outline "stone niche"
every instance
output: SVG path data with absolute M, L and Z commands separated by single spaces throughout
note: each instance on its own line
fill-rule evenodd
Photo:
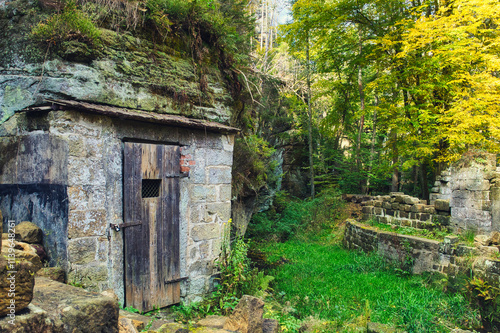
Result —
M 124 200 L 124 146 L 126 142 L 149 143 L 178 146 L 180 150 L 179 169 L 183 176 L 179 181 L 179 241 L 180 297 L 187 302 L 198 300 L 212 288 L 215 272 L 214 261 L 219 255 L 223 228 L 231 213 L 231 173 L 234 138 L 237 129 L 217 123 L 180 117 L 79 103 L 59 101 L 50 108 L 33 108 L 19 112 L 0 125 L 0 209 L 3 213 L 4 233 L 7 220 L 23 221 L 30 220 L 43 230 L 43 242 L 50 259 L 50 265 L 63 267 L 68 275 L 68 282 L 77 282 L 93 292 L 113 288 L 123 305 L 125 294 L 123 230 L 117 231 L 112 225 L 124 225 Z

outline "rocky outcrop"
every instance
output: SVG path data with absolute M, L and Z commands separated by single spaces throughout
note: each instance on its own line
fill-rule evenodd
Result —
M 9 2 L 0 1 L 0 92 L 0 123 L 12 116 L 14 112 L 36 104 L 43 103 L 44 98 L 74 99 L 162 113 L 178 114 L 198 118 L 211 119 L 226 122 L 230 120 L 232 97 L 226 88 L 216 64 L 204 69 L 204 89 L 200 89 L 200 79 L 189 49 L 183 50 L 183 42 L 179 37 L 172 43 L 178 43 L 174 52 L 170 46 L 143 38 L 149 34 L 135 33 L 139 28 L 131 32 L 117 32 L 100 27 L 100 44 L 98 48 L 77 40 L 62 41 L 48 50 L 48 46 L 33 39 L 30 29 L 47 17 L 47 11 L 42 9 L 36 0 L 14 0 Z

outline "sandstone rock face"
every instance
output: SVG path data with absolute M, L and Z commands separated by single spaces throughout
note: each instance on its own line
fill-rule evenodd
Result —
M 238 331 L 242 333 L 263 333 L 263 313 L 264 303 L 261 299 L 248 295 L 244 295 L 236 307 L 233 313 L 224 325 L 224 329 L 232 331 Z
M 2 255 L 0 258 L 0 317 L 2 317 L 10 314 L 15 315 L 28 306 L 33 297 L 34 278 L 33 273 L 34 273 L 33 266 L 30 262 L 24 261 L 18 261 L 11 266 L 11 263 Z
M 43 233 L 41 229 L 37 226 L 31 222 L 27 221 L 24 221 L 15 226 L 15 237 L 17 241 L 33 244 L 42 244 L 42 239 Z
M 65 283 L 66 283 L 66 274 L 64 270 L 60 267 L 44 267 L 39 270 L 36 275 L 40 277 L 44 277 L 58 282 Z
M 49 317 L 58 325 L 62 325 L 64 332 L 85 332 L 92 333 L 96 332 L 107 333 L 118 333 L 118 315 L 119 311 L 118 304 L 114 299 L 90 292 L 45 278 L 37 276 L 34 291 L 33 304 L 38 307 L 46 311 Z

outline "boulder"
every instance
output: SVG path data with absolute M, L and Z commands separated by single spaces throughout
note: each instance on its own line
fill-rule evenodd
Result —
M 40 258 L 42 262 L 48 259 L 47 253 L 46 252 L 43 246 L 44 245 L 38 244 L 30 244 L 31 246 L 35 251 Z
M 36 275 L 40 277 L 45 277 L 55 281 L 57 281 L 62 283 L 66 283 L 66 272 L 60 267 L 44 267 L 37 271 Z
M 27 221 L 24 221 L 15 226 L 15 237 L 17 241 L 33 244 L 42 244 L 42 238 L 43 234 L 41 229 L 37 226 L 31 222 Z
M 85 332 L 118 333 L 118 317 L 119 311 L 118 302 L 112 298 L 103 296 L 97 293 L 91 292 L 42 277 L 35 277 L 36 282 L 34 290 L 33 305 L 45 310 L 50 318 L 57 324 L 62 325 L 64 332 Z
M 118 332 L 121 333 L 138 333 L 138 331 L 134 325 L 131 319 L 123 317 L 120 317 L 119 319 L 118 328 Z
M 263 329 L 263 333 L 277 333 L 281 332 L 281 329 L 277 320 L 273 319 L 264 319 L 262 329 Z
M 32 269 L 34 273 L 38 271 L 42 266 L 42 262 L 35 249 L 29 244 L 21 242 L 14 241 L 13 253 L 10 246 L 11 242 L 8 242 L 4 242 L 3 247 L 2 245 L 1 255 L 8 258 L 9 253 L 15 255 L 16 260 L 27 261 L 32 263 L 33 267 Z
M 495 231 L 493 232 L 492 232 L 488 240 L 486 245 L 491 246 L 495 246 L 500 245 L 500 232 Z
M 19 333 L 63 333 L 64 331 L 61 323 L 57 324 L 48 316 L 47 312 L 31 304 L 26 308 L 16 313 L 15 320 L 12 321 L 8 316 L 6 317 L 0 318 L 0 332 Z
M 113 289 L 108 289 L 101 292 L 101 295 L 112 298 L 118 302 L 119 300 L 118 296 L 116 294 Z
M 242 333 L 263 333 L 263 313 L 264 303 L 261 299 L 248 295 L 244 295 L 240 300 L 238 304 L 224 326 L 224 329 L 232 331 L 238 331 Z
M 0 317 L 12 314 L 15 315 L 28 306 L 33 297 L 34 277 L 34 272 L 33 265 L 29 262 L 22 260 L 16 259 L 14 263 L 8 261 L 7 258 L 2 255 L 0 258 Z

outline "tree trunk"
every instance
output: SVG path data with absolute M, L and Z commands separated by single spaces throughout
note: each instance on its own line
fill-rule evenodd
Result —
M 307 100 L 308 114 L 308 130 L 309 152 L 309 156 L 310 178 L 310 195 L 313 199 L 315 195 L 314 174 L 313 154 L 312 131 L 312 117 L 311 100 L 312 96 L 311 91 L 311 80 L 310 75 L 311 77 L 310 64 L 310 52 L 309 39 L 309 35 L 307 35 L 306 56 L 307 83 L 307 92 L 308 96 Z
M 420 175 L 422 187 L 422 198 L 425 200 L 429 200 L 430 195 L 429 194 L 428 184 L 427 177 L 427 163 L 425 160 L 421 165 L 421 173 Z
M 371 140 L 370 149 L 370 153 L 368 171 L 367 183 L 366 187 L 367 191 L 367 195 L 370 189 L 370 178 L 372 173 L 373 167 L 373 162 L 375 154 L 376 131 L 377 119 L 377 110 L 375 107 L 373 115 L 373 123 Z M 374 95 L 375 101 L 374 105 L 377 107 L 379 103 L 378 96 L 379 95 Z
M 358 64 L 358 88 L 360 100 L 360 107 L 361 115 L 358 132 L 356 152 L 356 159 L 358 175 L 360 178 L 359 184 L 362 192 L 365 192 L 367 187 L 366 185 L 366 179 L 361 177 L 362 166 L 361 155 L 361 144 L 362 134 L 364 126 L 365 99 L 364 92 L 364 88 L 362 78 L 362 66 Z M 359 57 L 361 57 L 362 49 L 362 40 L 361 29 L 358 30 L 359 42 Z
M 398 157 L 397 138 L 397 134 L 395 130 L 394 129 L 391 133 L 391 134 L 393 141 L 393 162 L 392 160 L 393 166 L 393 171 L 392 178 L 391 191 L 394 192 L 398 192 L 399 188 L 399 178 L 398 161 Z

